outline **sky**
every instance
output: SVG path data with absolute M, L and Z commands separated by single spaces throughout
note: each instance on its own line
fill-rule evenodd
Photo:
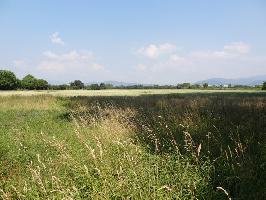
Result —
M 226 78 L 233 78 L 248 77 L 266 74 L 266 0 L 185 0 L 55 0 L 38 1 L 34 0 L 0 0 L 0 69 L 11 70 L 20 78 L 28 74 L 45 79 L 52 83 L 66 83 L 78 79 L 86 83 L 98 81 L 111 81 L 109 80 L 137 83 L 172 84 L 184 82 L 193 82 L 215 77 Z

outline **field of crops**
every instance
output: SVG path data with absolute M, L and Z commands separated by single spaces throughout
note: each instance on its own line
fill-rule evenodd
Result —
M 69 97 L 74 96 L 135 96 L 148 95 L 169 94 L 185 94 L 189 93 L 194 94 L 224 93 L 259 93 L 266 93 L 265 91 L 259 90 L 244 89 L 240 90 L 221 89 L 221 90 L 210 90 L 188 89 L 111 89 L 105 90 L 42 90 L 16 91 L 0 91 L 0 96 L 10 96 L 14 95 L 19 96 L 27 96 L 40 95 L 65 96 Z
M 24 92 L 20 91 L 0 93 L 0 199 L 230 199 L 266 199 L 266 93 L 261 92 L 220 90 L 216 91 L 182 90 L 117 90 L 87 91 L 34 91 Z

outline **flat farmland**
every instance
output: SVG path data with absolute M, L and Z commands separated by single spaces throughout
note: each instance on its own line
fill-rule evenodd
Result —
M 236 90 L 106 90 L 98 91 L 82 90 L 76 91 L 67 90 L 63 91 L 29 91 L 1 92 L 0 99 L 0 199 L 228 199 L 226 192 L 230 197 L 238 199 L 265 199 L 266 127 L 266 93 L 258 91 Z
M 78 96 L 132 96 L 153 95 L 176 94 L 203 94 L 226 93 L 246 93 L 253 94 L 251 93 L 258 94 L 266 94 L 266 92 L 265 91 L 257 90 L 228 90 L 230 89 L 222 90 L 207 90 L 185 89 L 110 89 L 108 90 L 50 90 L 18 91 L 0 91 L 0 96 L 11 96 L 15 95 L 20 96 L 25 96 L 44 95 L 48 95 L 65 97 Z

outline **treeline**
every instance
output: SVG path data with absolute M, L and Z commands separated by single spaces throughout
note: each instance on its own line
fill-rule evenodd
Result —
M 27 75 L 22 79 L 21 80 L 17 78 L 15 74 L 13 72 L 6 70 L 0 70 L 0 90 L 14 90 L 18 89 L 37 90 L 44 90 L 48 89 L 49 85 L 47 81 L 43 79 L 38 79 L 31 75 Z
M 22 80 L 18 79 L 14 73 L 10 71 L 6 70 L 0 70 L 0 90 L 16 90 L 20 89 L 29 90 L 73 90 L 83 89 L 92 90 L 117 89 L 225 89 L 229 88 L 234 89 L 248 89 L 252 88 L 258 89 L 263 88 L 261 89 L 266 90 L 266 82 L 264 82 L 262 86 L 256 86 L 254 87 L 242 85 L 213 85 L 211 86 L 207 83 L 201 84 L 182 83 L 175 85 L 143 85 L 139 84 L 135 85 L 119 86 L 115 86 L 111 84 L 107 84 L 103 83 L 97 84 L 98 83 L 86 85 L 80 80 L 76 80 L 68 84 L 55 85 L 49 84 L 46 80 L 37 78 L 32 75 L 26 75 Z

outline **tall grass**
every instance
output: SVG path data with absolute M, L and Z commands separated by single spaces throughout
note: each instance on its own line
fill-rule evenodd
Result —
M 266 148 L 265 144 L 266 122 L 266 98 L 262 95 L 221 95 L 217 94 L 207 95 L 200 95 L 143 96 L 137 97 L 95 97 L 57 98 L 44 96 L 40 97 L 1 97 L 0 102 L 0 198 L 5 199 L 229 199 L 262 199 L 266 198 L 265 189 L 265 174 Z
M 265 181 L 266 176 L 265 169 L 266 160 L 265 156 L 266 150 L 265 142 L 266 136 L 266 98 L 262 95 L 257 96 L 236 94 L 222 95 L 215 94 L 215 95 L 189 95 L 177 96 L 169 95 L 168 97 L 162 96 L 134 97 L 120 97 L 106 98 L 104 97 L 92 99 L 76 99 L 76 102 L 91 108 L 95 102 L 103 107 L 110 104 L 115 107 L 135 110 L 135 116 L 132 120 L 136 126 L 134 139 L 149 151 L 155 155 L 166 155 L 173 156 L 177 152 L 186 157 L 191 159 L 192 164 L 205 166 L 206 162 L 209 162 L 212 170 L 208 172 L 206 176 L 213 188 L 222 187 L 227 191 L 231 197 L 241 199 L 262 199 L 266 196 L 265 191 L 266 186 Z M 213 192 L 215 199 L 217 193 Z

